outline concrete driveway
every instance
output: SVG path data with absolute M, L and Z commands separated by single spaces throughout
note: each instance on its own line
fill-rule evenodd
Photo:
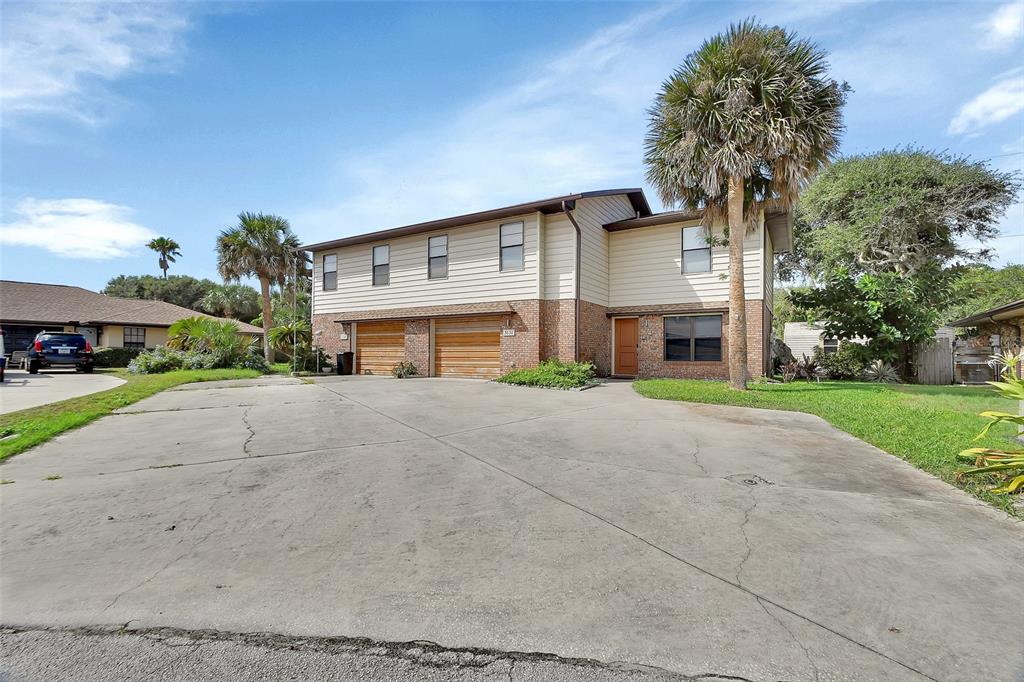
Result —
M 645 400 L 623 382 L 583 392 L 543 391 L 472 381 L 343 377 L 308 384 L 282 378 L 194 386 L 160 394 L 0 465 L 3 518 L 0 618 L 7 627 L 29 630 L 3 634 L 8 668 L 32 680 L 32 668 L 75 657 L 68 637 L 132 631 L 138 639 L 106 638 L 106 647 L 127 647 L 112 657 L 145 678 L 158 666 L 173 679 L 216 679 L 228 665 L 207 648 L 164 649 L 163 659 L 130 653 L 165 640 L 255 648 L 239 660 L 293 660 L 341 647 L 413 667 L 385 678 L 442 679 L 563 679 L 529 672 L 529 665 L 565 664 L 586 680 L 612 674 L 645 679 L 851 680 L 1021 680 L 1024 667 L 1019 601 L 1024 572 L 1024 529 L 1019 522 L 808 415 Z M 194 665 L 197 677 L 173 676 Z
M 44 370 L 33 376 L 25 370 L 9 369 L 5 373 L 5 380 L 0 388 L 0 414 L 3 414 L 73 398 L 109 389 L 125 383 L 122 379 L 101 374 L 91 374 L 77 373 L 72 369 Z

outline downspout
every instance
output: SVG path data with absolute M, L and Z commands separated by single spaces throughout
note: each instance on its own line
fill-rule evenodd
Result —
M 579 348 L 580 312 L 581 252 L 582 236 L 581 229 L 574 217 L 573 212 L 576 206 L 576 200 L 563 200 L 561 204 L 562 210 L 574 227 L 576 236 L 574 282 L 574 361 L 579 361 Z

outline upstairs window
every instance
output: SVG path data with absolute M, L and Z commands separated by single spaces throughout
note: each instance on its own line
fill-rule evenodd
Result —
M 704 226 L 682 227 L 682 273 L 687 274 L 711 272 L 711 247 L 708 241 Z
M 705 316 L 664 317 L 665 353 L 665 361 L 722 361 L 722 315 L 707 315 Z
M 323 260 L 322 288 L 324 291 L 337 289 L 337 255 L 333 254 L 323 256 Z
M 123 327 L 123 347 L 128 348 L 145 348 L 145 327 Z
M 445 279 L 448 275 L 448 235 L 431 236 L 428 240 L 428 279 Z
M 524 266 L 524 224 L 520 222 L 503 224 L 500 227 L 500 270 L 522 270 Z
M 389 284 L 389 262 L 390 256 L 389 245 L 373 246 L 372 253 L 372 282 L 374 286 L 383 286 Z

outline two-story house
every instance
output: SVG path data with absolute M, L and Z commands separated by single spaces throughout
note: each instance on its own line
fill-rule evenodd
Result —
M 708 237 L 697 214 L 684 212 L 653 213 L 641 189 L 614 189 L 573 194 L 306 245 L 313 256 L 313 325 L 326 352 L 355 351 L 356 373 L 387 374 L 397 362 L 411 361 L 423 376 L 493 378 L 513 368 L 531 366 L 546 358 L 593 361 L 601 376 L 727 378 L 728 254 L 719 226 Z M 793 232 L 788 213 L 771 213 L 744 237 L 744 261 L 750 374 L 763 375 L 769 367 L 774 252 L 789 248 Z

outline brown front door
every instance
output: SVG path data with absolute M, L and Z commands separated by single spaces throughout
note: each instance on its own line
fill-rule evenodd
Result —
M 635 376 L 637 374 L 638 318 L 621 318 L 614 320 L 615 326 L 614 362 L 613 373 L 617 375 Z

